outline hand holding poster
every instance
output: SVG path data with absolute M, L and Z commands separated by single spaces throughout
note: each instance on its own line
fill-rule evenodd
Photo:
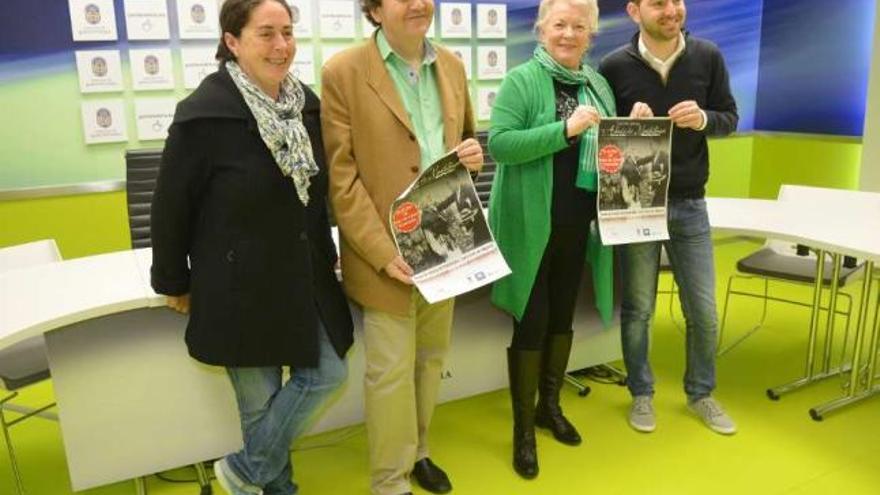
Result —
M 668 239 L 667 220 L 667 193 L 670 175 L 670 159 L 672 124 L 668 118 L 633 119 L 623 118 L 603 118 L 599 125 L 597 153 L 597 162 L 599 178 L 598 195 L 598 217 L 602 242 L 606 245 L 611 245 L 664 240 Z
M 489 228 L 473 183 L 467 170 L 452 151 L 421 173 L 411 186 L 404 191 L 392 205 L 390 214 L 391 230 L 399 252 L 413 270 L 413 282 L 428 302 L 432 303 L 467 292 L 488 284 L 511 272 L 499 251 Z

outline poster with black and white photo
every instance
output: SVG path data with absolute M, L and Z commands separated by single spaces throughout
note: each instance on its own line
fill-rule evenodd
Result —
M 451 152 L 423 171 L 410 187 L 405 190 L 392 205 L 390 215 L 391 230 L 399 252 L 413 270 L 413 282 L 427 301 L 433 303 L 471 291 L 506 276 L 510 270 L 497 247 L 485 217 L 470 174 L 459 161 L 455 153 Z
M 601 238 L 604 245 L 613 245 L 664 240 L 669 238 L 667 227 L 667 194 L 670 175 L 670 167 L 672 124 L 669 118 L 630 119 L 626 118 L 603 118 L 599 125 L 597 153 L 598 175 L 598 216 Z

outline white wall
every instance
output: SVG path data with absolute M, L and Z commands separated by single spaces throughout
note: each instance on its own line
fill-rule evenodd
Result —
M 870 75 L 869 80 L 867 104 L 860 178 L 860 190 L 880 192 L 880 9 L 875 13 L 874 38 Z

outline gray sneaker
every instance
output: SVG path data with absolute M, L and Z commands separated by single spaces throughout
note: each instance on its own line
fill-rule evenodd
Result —
M 644 395 L 634 397 L 629 414 L 629 423 L 631 427 L 640 432 L 648 433 L 654 431 L 656 427 L 655 414 L 653 409 L 651 396 Z
M 213 467 L 215 476 L 222 489 L 231 495 L 263 495 L 263 490 L 256 486 L 245 484 L 229 467 L 224 457 L 215 461 Z
M 726 435 L 731 435 L 737 432 L 736 427 L 733 421 L 725 412 L 722 407 L 716 400 L 711 397 L 705 397 L 688 403 L 689 409 L 699 416 L 709 428 L 718 433 Z

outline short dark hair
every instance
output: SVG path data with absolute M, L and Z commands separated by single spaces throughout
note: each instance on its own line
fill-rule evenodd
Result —
M 377 22 L 373 18 L 371 14 L 372 10 L 381 6 L 382 4 L 382 0 L 360 0 L 361 9 L 367 19 L 373 26 L 378 27 L 381 25 Z
M 223 4 L 219 17 L 221 34 L 216 54 L 215 59 L 222 63 L 232 60 L 236 60 L 236 57 L 227 46 L 223 35 L 228 32 L 237 38 L 240 37 L 242 29 L 249 22 L 252 11 L 266 1 L 274 1 L 284 7 L 292 20 L 292 14 L 289 5 L 283 0 L 225 0 Z

